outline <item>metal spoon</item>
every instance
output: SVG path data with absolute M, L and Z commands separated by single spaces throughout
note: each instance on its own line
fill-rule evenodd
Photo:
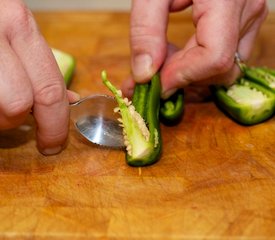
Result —
M 108 95 L 96 94 L 84 98 L 77 102 L 70 104 L 71 108 L 71 118 L 78 132 L 88 140 L 91 142 L 102 146 L 114 148 L 120 148 L 124 147 L 124 140 L 122 130 L 117 119 L 119 115 L 113 111 L 117 104 L 114 98 Z

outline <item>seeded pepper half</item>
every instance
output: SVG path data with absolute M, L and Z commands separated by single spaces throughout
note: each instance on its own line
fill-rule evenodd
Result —
M 118 103 L 118 108 L 116 109 L 121 115 L 121 125 L 123 128 L 126 150 L 126 160 L 129 165 L 134 166 L 146 166 L 154 163 L 159 159 L 161 152 L 161 148 L 162 146 L 159 119 L 160 93 L 161 89 L 159 77 L 158 75 L 154 75 L 150 82 L 145 84 L 136 84 L 133 97 L 133 104 L 127 98 L 123 98 L 121 92 L 115 88 L 107 78 L 107 74 L 103 70 L 102 75 L 103 84 L 104 83 L 114 95 Z

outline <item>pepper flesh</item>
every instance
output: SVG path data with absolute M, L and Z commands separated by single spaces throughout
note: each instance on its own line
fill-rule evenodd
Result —
M 181 119 L 183 114 L 184 108 L 184 93 L 183 89 L 179 89 L 171 96 L 167 99 L 161 99 L 160 106 L 160 118 L 163 123 L 167 125 L 173 125 L 178 123 Z
M 274 70 L 262 68 L 260 67 L 246 67 L 244 70 L 244 76 L 251 81 L 255 82 L 267 88 L 268 88 L 275 93 L 275 81 Z
M 215 96 L 217 105 L 219 106 L 236 121 L 242 124 L 247 125 L 251 125 L 259 123 L 265 121 L 273 115 L 275 107 L 275 95 L 271 91 L 264 87 L 256 83 L 249 81 L 243 78 L 234 83 L 233 85 L 228 88 L 215 86 L 213 91 Z
M 272 75 L 275 76 L 275 69 L 273 69 L 266 67 L 262 67 L 259 69 L 263 69 L 262 70 L 267 72 Z
M 159 120 L 160 85 L 159 75 L 155 75 L 151 80 L 150 83 L 142 84 L 137 84 L 134 91 L 133 99 L 133 103 L 129 102 L 128 99 L 122 97 L 121 92 L 115 88 L 107 78 L 107 74 L 103 70 L 102 75 L 103 84 L 104 83 L 114 95 L 118 103 L 119 111 L 122 118 L 122 124 L 126 148 L 126 160 L 129 165 L 134 166 L 146 166 L 154 163 L 159 159 L 161 152 L 161 138 Z

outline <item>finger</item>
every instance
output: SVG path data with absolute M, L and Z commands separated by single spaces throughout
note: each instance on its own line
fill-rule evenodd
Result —
M 125 97 L 130 98 L 131 98 L 134 92 L 135 82 L 132 77 L 129 77 L 122 82 L 121 87 L 122 92 Z M 170 43 L 169 42 L 167 49 L 167 57 L 169 60 L 169 57 L 173 55 L 177 50 L 178 52 L 178 48 L 174 45 Z
M 121 90 L 123 94 L 123 96 L 128 97 L 126 98 L 131 98 L 134 92 L 135 82 L 132 77 L 130 77 L 126 79 L 122 82 L 121 86 Z
M 256 20 L 260 19 L 264 20 L 263 19 L 267 16 L 268 10 L 267 4 L 265 0 L 253 0 L 255 1 L 250 1 L 246 3 L 244 10 L 243 8 L 243 13 L 240 21 L 241 21 L 240 35 L 242 38 L 251 27 Z
M 167 52 L 167 56 L 166 61 L 178 51 L 180 50 L 178 47 L 171 43 L 168 43 Z
M 239 54 L 242 61 L 246 61 L 248 60 L 250 56 L 257 36 L 261 25 L 265 19 L 268 13 L 268 9 L 266 7 L 258 9 L 262 11 L 258 11 L 258 16 L 254 15 L 256 10 L 254 6 L 254 11 L 250 10 L 250 12 L 254 12 L 253 16 L 255 18 L 253 22 L 250 21 L 250 27 L 246 29 L 246 32 L 243 32 L 240 40 L 238 46 L 237 50 Z M 227 85 L 231 85 L 240 75 L 241 72 L 239 67 L 235 64 L 234 64 L 231 70 L 227 73 L 220 76 L 215 77 L 205 82 L 211 83 Z
M 169 10 L 170 1 L 168 0 L 161 1 L 157 0 L 145 1 L 140 0 L 136 1 L 132 1 L 131 21 L 130 34 L 131 56 L 131 61 L 133 78 L 138 82 L 143 82 L 151 78 L 152 75 L 159 69 L 163 62 L 166 56 L 166 45 L 167 47 L 166 33 Z
M 171 12 L 182 10 L 190 6 L 190 4 L 191 6 L 193 1 L 191 0 L 174 0 L 173 2 L 172 0 L 170 7 L 170 11 L 173 11 Z
M 248 4 L 243 11 L 241 25 L 240 39 L 237 50 L 240 56 L 242 61 L 245 61 L 249 59 L 251 52 L 255 42 L 256 37 L 259 31 L 261 25 L 268 13 L 268 10 L 266 6 L 264 1 L 254 1 Z M 199 85 L 220 84 L 229 86 L 239 77 L 241 72 L 239 67 L 235 63 L 227 73 L 218 75 L 202 81 L 198 82 Z
M 67 95 L 69 103 L 74 103 L 80 100 L 80 95 L 77 93 L 71 90 L 67 90 Z
M 161 74 L 163 90 L 163 97 L 167 97 L 174 89 L 185 86 L 192 82 L 205 80 L 216 75 L 224 73 L 230 70 L 234 63 L 234 55 L 237 48 L 239 33 L 239 26 L 238 17 L 232 18 L 233 15 L 240 15 L 240 11 L 236 11 L 233 1 L 219 1 L 207 1 L 208 4 L 206 9 L 203 9 L 201 5 L 194 7 L 195 15 L 198 16 L 196 35 L 190 43 L 190 48 L 183 51 L 178 52 L 171 57 L 168 62 L 164 64 Z
M 260 13 L 258 17 L 256 19 L 250 26 L 243 35 L 239 42 L 238 49 L 238 51 L 242 60 L 244 61 L 248 60 L 251 54 L 256 38 L 259 32 L 260 28 L 262 24 L 266 18 L 268 14 L 268 9 L 266 6 Z
M 1 36 L 0 41 L 1 48 L 0 61 L 0 123 L 0 129 L 8 129 L 16 127 L 21 124 L 29 113 L 33 104 L 33 97 L 31 84 L 29 79 L 20 61 L 9 45 L 8 40 Z
M 34 97 L 34 101 L 33 114 L 37 124 L 37 142 L 39 150 L 43 153 L 49 155 L 58 153 L 62 150 L 68 134 L 69 116 L 69 108 L 65 85 L 63 79 L 51 50 L 47 45 L 44 39 L 39 32 L 32 16 L 27 10 L 23 11 L 21 10 L 21 17 L 18 18 L 19 24 L 15 25 L 13 29 L 10 30 L 10 35 L 9 35 L 12 48 L 15 50 L 32 82 Z
M 261 15 L 257 16 L 246 31 L 241 39 L 240 39 L 238 47 L 238 52 L 240 56 L 242 61 L 244 61 L 248 60 L 250 56 L 258 33 L 261 25 L 264 20 L 267 16 L 268 10 L 266 7 L 260 14 Z M 197 83 L 205 85 L 214 84 L 220 84 L 229 86 L 230 85 L 239 77 L 241 72 L 239 67 L 235 63 L 227 73 L 216 76 L 200 82 Z

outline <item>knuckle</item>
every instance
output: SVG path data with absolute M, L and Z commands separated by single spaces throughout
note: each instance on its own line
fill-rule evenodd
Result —
M 255 0 L 254 2 L 255 6 L 255 10 L 256 12 L 260 12 L 265 11 L 265 10 L 267 7 L 267 5 L 266 0 Z
M 6 104 L 5 109 L 5 115 L 10 118 L 16 117 L 29 112 L 33 104 L 33 101 L 30 99 L 24 98 L 26 99 L 15 99 L 12 101 Z
M 135 25 L 131 27 L 131 42 L 132 48 L 133 50 L 137 50 L 140 48 L 146 48 L 151 49 L 152 47 L 161 45 L 163 43 L 163 39 L 160 37 L 159 36 L 158 30 L 154 28 L 151 28 L 142 24 L 135 24 Z
M 8 23 L 6 26 L 6 28 L 8 36 L 13 37 L 19 33 L 21 34 L 24 33 L 28 35 L 33 32 L 36 28 L 36 25 L 33 17 L 31 11 L 22 3 L 18 3 L 16 0 L 14 3 L 11 1 L 9 8 L 12 9 L 6 16 Z
M 137 22 L 131 25 L 131 32 L 133 36 L 143 36 L 150 35 L 151 33 L 153 34 L 156 29 L 152 28 L 149 26 L 141 22 Z
M 266 5 L 262 13 L 261 17 L 262 21 L 264 21 L 268 15 L 269 13 L 269 9 Z
M 66 139 L 68 134 L 68 128 L 65 128 L 61 131 L 55 131 L 53 132 L 49 131 L 41 133 L 40 134 L 40 138 L 43 139 L 44 144 L 46 145 L 51 144 L 55 144 L 59 145 L 63 143 Z
M 55 83 L 56 82 L 42 86 L 38 89 L 35 92 L 35 102 L 41 105 L 48 106 L 50 106 L 56 103 L 61 102 L 63 101 L 65 96 L 65 92 L 62 86 L 62 85 L 57 82 Z
M 189 85 L 194 81 L 196 80 L 193 79 L 187 74 L 180 71 L 178 71 L 175 75 L 175 79 L 178 86 L 176 87 L 185 87 Z
M 213 69 L 214 74 L 221 74 L 226 72 L 229 71 L 234 63 L 234 57 L 228 55 L 221 53 L 223 54 L 218 54 L 212 58 L 211 65 L 212 71 Z

